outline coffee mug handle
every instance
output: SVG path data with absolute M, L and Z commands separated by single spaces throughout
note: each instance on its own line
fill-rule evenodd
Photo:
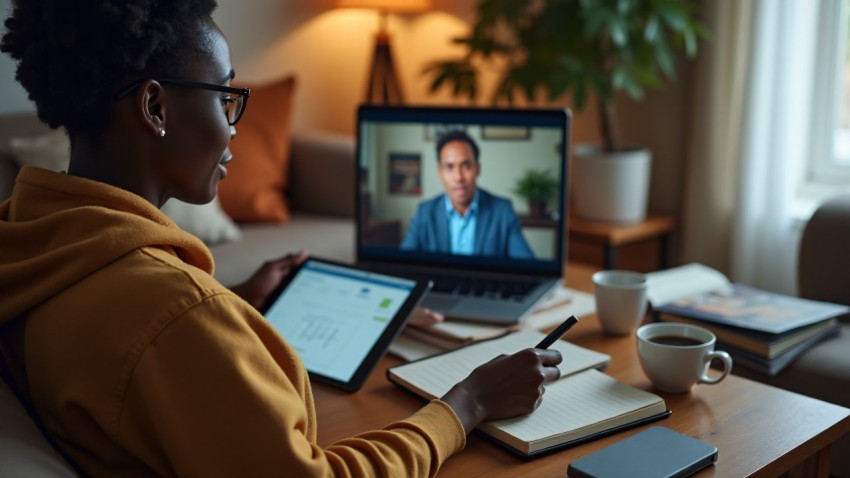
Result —
M 721 381 L 728 375 L 732 368 L 732 360 L 729 354 L 723 351 L 713 351 L 706 354 L 704 358 L 705 363 L 708 364 L 715 358 L 719 359 L 724 363 L 724 367 L 720 376 L 712 377 L 708 376 L 707 370 L 700 378 L 699 383 L 715 384 Z

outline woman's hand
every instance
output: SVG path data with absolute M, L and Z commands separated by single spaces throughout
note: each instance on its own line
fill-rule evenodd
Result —
M 526 349 L 509 356 L 502 355 L 477 368 L 465 379 L 454 386 L 442 399 L 453 408 L 467 433 L 483 421 L 512 417 L 531 413 L 541 404 L 545 390 L 544 384 L 556 380 L 561 376 L 557 366 L 562 360 L 561 354 L 556 350 Z
M 269 294 L 279 285 L 281 281 L 289 272 L 292 268 L 296 267 L 305 261 L 309 255 L 307 251 L 302 250 L 296 253 L 292 253 L 278 259 L 265 262 L 246 282 L 230 288 L 232 291 L 256 308 L 261 307 L 266 300 Z

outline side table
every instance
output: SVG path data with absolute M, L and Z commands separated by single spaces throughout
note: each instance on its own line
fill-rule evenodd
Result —
M 625 224 L 590 221 L 570 216 L 569 221 L 569 242 L 579 242 L 602 246 L 604 255 L 603 264 L 603 269 L 611 269 L 617 266 L 618 250 L 623 246 L 648 241 L 656 240 L 659 245 L 659 269 L 667 268 L 670 239 L 677 226 L 675 219 L 668 215 L 649 215 L 643 222 L 631 224 Z

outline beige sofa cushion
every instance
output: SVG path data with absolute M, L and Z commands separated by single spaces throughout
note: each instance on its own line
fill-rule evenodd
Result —
M 77 476 L 74 471 L 45 438 L 4 380 L 0 379 L 0 475 L 11 477 L 72 477 Z
M 242 224 L 242 240 L 209 247 L 215 261 L 215 277 L 226 286 L 232 286 L 244 281 L 266 261 L 280 258 L 288 253 L 303 249 L 315 256 L 346 262 L 354 262 L 354 223 L 352 218 L 312 215 L 295 213 L 291 216 L 289 224 L 283 225 L 271 223 Z

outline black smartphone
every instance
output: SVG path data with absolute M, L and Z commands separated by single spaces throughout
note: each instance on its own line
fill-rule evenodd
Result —
M 633 436 L 572 462 L 568 468 L 568 477 L 573 478 L 666 478 L 687 477 L 714 463 L 718 455 L 718 450 L 714 446 L 664 427 L 654 426 Z

